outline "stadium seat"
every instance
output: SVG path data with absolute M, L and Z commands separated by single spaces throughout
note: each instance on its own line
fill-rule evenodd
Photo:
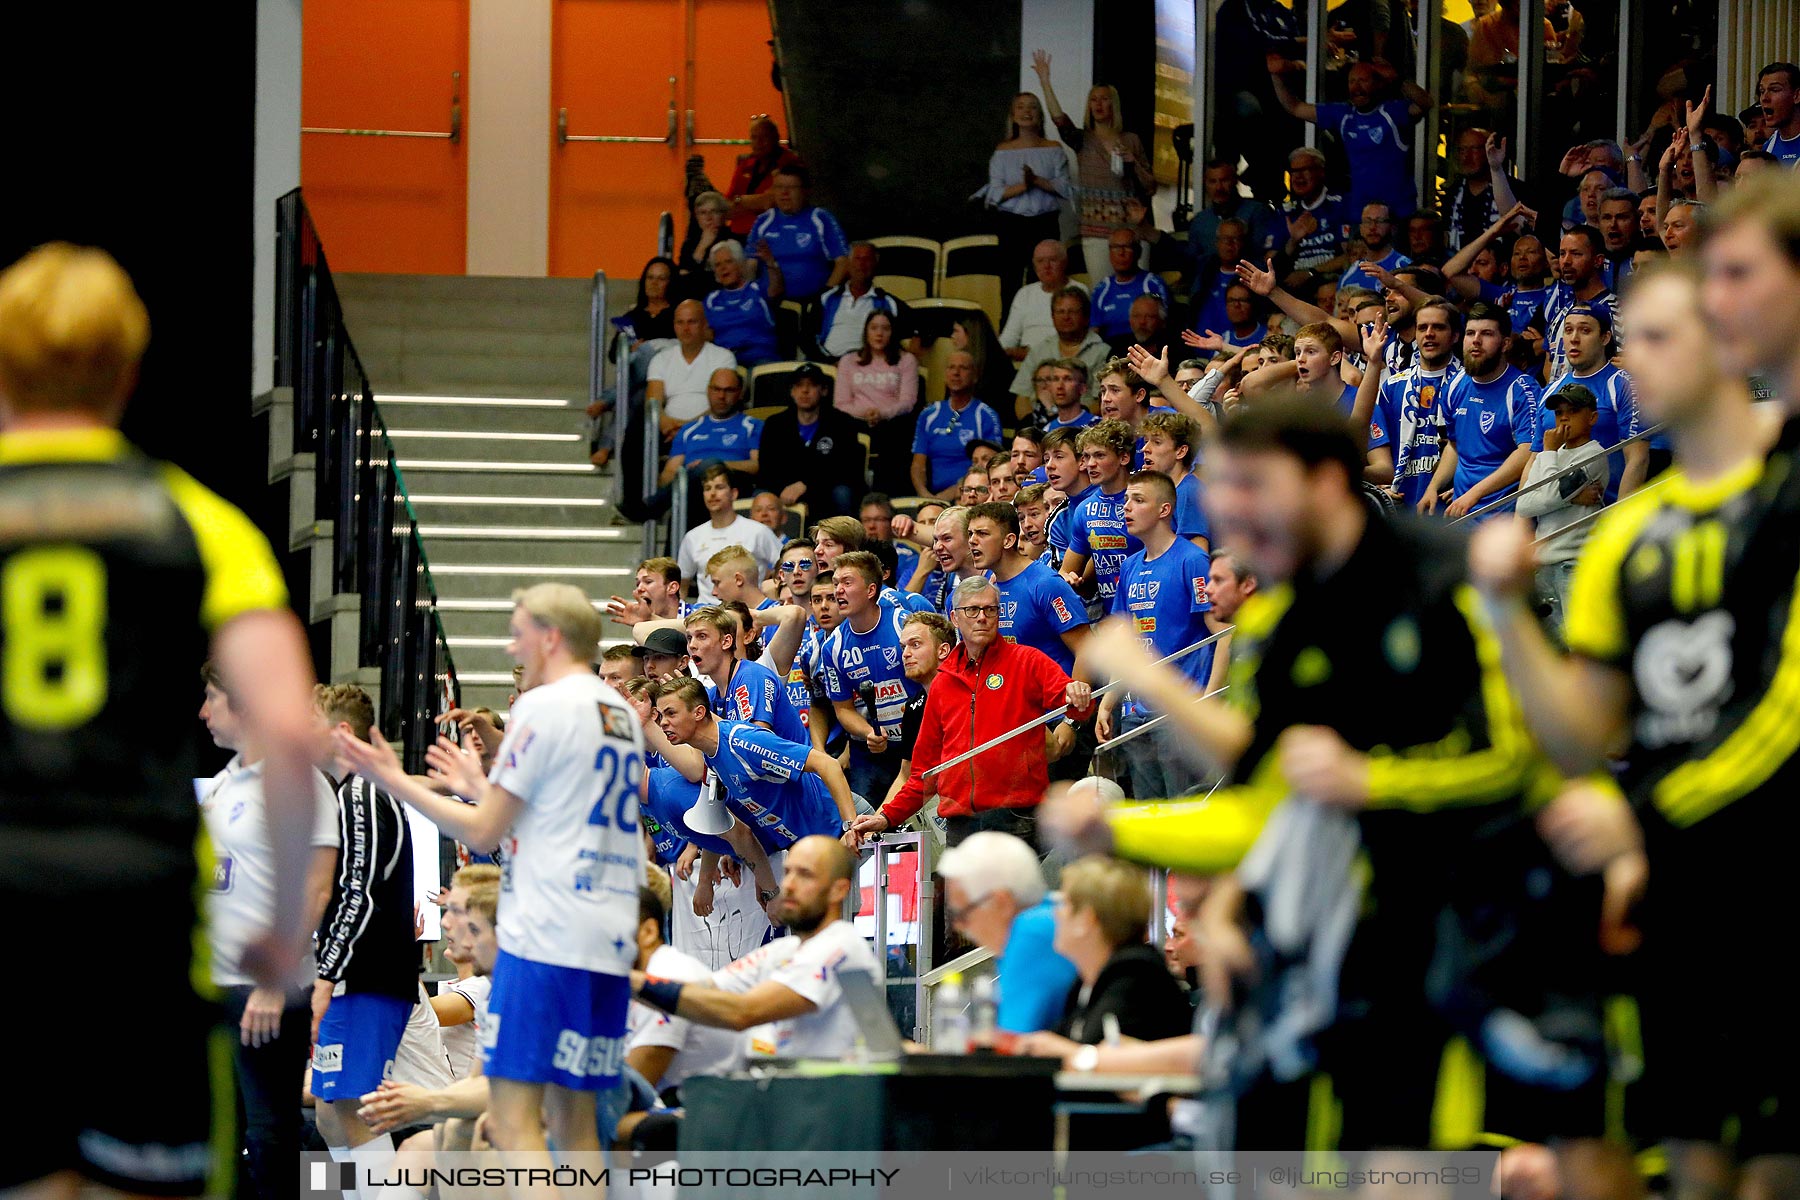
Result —
M 784 505 L 787 516 L 783 532 L 786 539 L 803 536 L 807 526 L 807 508 L 804 503 Z M 733 510 L 748 517 L 754 498 L 740 498 L 734 502 Z
M 1001 264 L 998 237 L 989 233 L 949 239 L 943 243 L 939 260 L 937 277 L 939 281 L 956 276 L 989 274 L 999 277 Z
M 873 281 L 876 286 L 908 304 L 927 297 L 929 293 L 929 285 L 927 281 L 910 275 L 893 275 L 885 274 L 876 274 Z
M 936 240 L 909 236 L 890 236 L 868 239 L 879 251 L 880 258 L 876 284 L 907 303 L 932 295 L 937 278 L 941 247 Z
M 1002 281 L 997 274 L 965 274 L 945 277 L 939 284 L 939 297 L 971 301 L 981 306 L 992 326 L 997 329 L 1001 326 L 1000 316 L 1003 304 Z
M 766 363 L 750 369 L 747 386 L 747 407 L 754 410 L 766 408 L 787 409 L 793 407 L 789 388 L 793 373 L 806 363 L 798 359 Z M 835 381 L 836 369 L 833 364 L 812 364 L 818 366 L 830 378 Z

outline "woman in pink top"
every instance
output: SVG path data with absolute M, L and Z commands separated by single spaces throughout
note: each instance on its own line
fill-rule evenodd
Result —
M 874 458 L 875 490 L 894 495 L 907 494 L 911 487 L 908 473 L 919 387 L 918 359 L 900 347 L 891 315 L 876 309 L 865 322 L 861 347 L 839 359 L 833 403 L 840 411 L 864 423 L 870 432 Z

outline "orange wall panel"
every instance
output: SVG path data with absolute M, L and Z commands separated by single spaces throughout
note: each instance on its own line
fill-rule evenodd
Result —
M 303 21 L 302 127 L 442 131 L 451 129 L 452 98 L 460 94 L 467 116 L 468 0 L 307 0 Z M 309 133 L 302 136 L 301 177 L 306 199 L 335 271 L 460 274 L 464 271 L 467 215 L 467 166 L 464 146 L 443 140 Z

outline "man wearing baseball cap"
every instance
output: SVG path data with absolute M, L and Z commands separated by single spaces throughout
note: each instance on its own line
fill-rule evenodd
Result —
M 1517 507 L 1518 516 L 1535 519 L 1538 554 L 1536 585 L 1539 606 L 1548 610 L 1548 629 L 1560 639 L 1570 579 L 1593 522 L 1589 520 L 1603 504 L 1608 475 L 1605 450 L 1592 435 L 1599 415 L 1596 393 L 1579 382 L 1559 386 L 1542 405 L 1552 425 L 1540 433 L 1544 449 L 1532 457 Z
M 679 629 L 670 627 L 660 627 L 650 631 L 639 645 L 632 647 L 632 653 L 643 659 L 646 676 L 656 681 L 687 674 L 689 665 L 685 632 Z
M 1593 438 L 1607 451 L 1640 431 L 1629 376 L 1611 361 L 1615 346 L 1612 316 L 1609 306 L 1577 302 L 1568 309 L 1561 328 L 1569 368 L 1544 393 L 1545 410 L 1531 448 L 1535 454 L 1545 451 L 1545 432 L 1557 426 L 1557 418 L 1553 398 L 1564 388 L 1577 384 L 1589 390 L 1596 399 L 1598 415 L 1593 427 Z M 1640 439 L 1609 458 L 1609 477 L 1604 500 L 1609 504 L 1641 487 L 1647 472 L 1649 446 Z
M 863 478 L 864 455 L 856 436 L 859 424 L 825 402 L 831 382 L 819 364 L 804 363 L 792 374 L 790 386 L 793 408 L 770 417 L 764 425 L 759 455 L 761 484 L 777 492 L 783 504 L 805 503 L 809 521 L 836 515 L 856 515 L 856 501 L 867 488 Z

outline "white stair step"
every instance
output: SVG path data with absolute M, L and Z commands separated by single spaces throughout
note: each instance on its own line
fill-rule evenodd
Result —
M 540 474 L 549 472 L 576 475 L 595 475 L 600 474 L 591 462 L 540 462 L 496 460 L 426 459 L 401 457 L 397 463 L 403 473 L 415 471 L 459 471 L 489 473 L 499 472 Z
M 445 639 L 451 648 L 488 649 L 503 649 L 511 643 L 512 639 L 504 636 L 493 637 L 473 636 L 450 636 Z M 632 639 L 628 637 L 623 638 L 603 638 L 599 644 L 602 650 L 617 645 L 632 645 Z
M 522 397 L 500 396 L 408 394 L 377 396 L 380 406 L 450 407 L 481 406 L 494 409 L 516 408 L 521 409 L 570 409 L 579 407 L 574 401 L 549 397 Z
M 479 612 L 510 613 L 515 606 L 509 598 L 440 598 L 434 606 L 442 612 Z M 605 599 L 590 598 L 590 603 L 598 610 L 604 610 Z
M 547 443 L 572 443 L 585 441 L 580 433 L 550 432 L 521 432 L 482 430 L 451 430 L 389 429 L 389 437 L 395 439 L 467 440 L 482 441 L 501 441 Z
M 604 541 L 611 542 L 628 540 L 626 530 L 616 527 L 590 528 L 421 525 L 420 533 L 425 539 L 470 540 L 543 541 Z
M 605 497 L 589 497 L 571 498 L 548 501 L 543 497 L 529 496 L 452 495 L 411 493 L 410 497 L 415 506 L 426 504 L 443 505 L 543 507 L 548 503 L 564 507 L 586 507 L 599 508 L 612 506 L 612 501 Z
M 458 564 L 432 562 L 431 571 L 434 577 L 550 575 L 591 578 L 635 578 L 635 569 L 627 567 L 593 566 L 547 566 L 543 564 L 508 565 L 504 564 Z

